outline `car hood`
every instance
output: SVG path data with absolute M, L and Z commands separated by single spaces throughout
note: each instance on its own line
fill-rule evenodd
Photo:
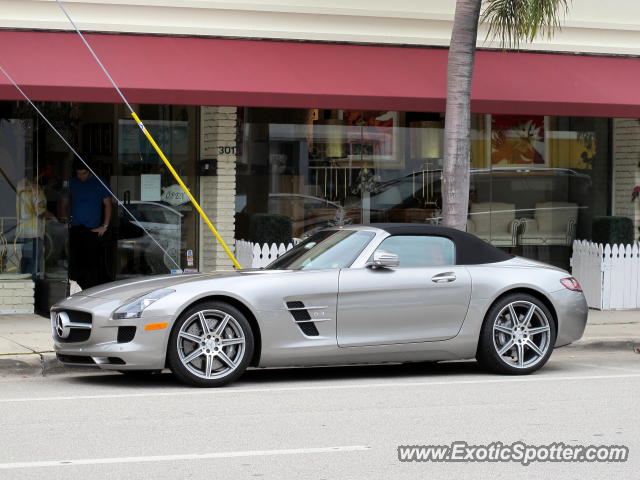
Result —
M 225 272 L 171 275 L 164 275 L 141 277 L 113 282 L 83 290 L 73 296 L 86 296 L 96 298 L 124 300 L 124 299 L 135 298 L 156 290 L 190 282 L 197 282 L 217 278 L 225 278 L 239 275 L 239 272 L 231 271 Z
M 244 275 L 250 275 L 281 274 L 289 271 L 286 270 L 245 269 L 240 271 L 229 271 L 206 273 L 171 275 L 161 275 L 141 277 L 113 282 L 90 288 L 82 291 L 74 295 L 106 299 L 124 300 L 136 298 L 152 291 L 193 282 L 209 281 L 215 279 L 222 279 Z

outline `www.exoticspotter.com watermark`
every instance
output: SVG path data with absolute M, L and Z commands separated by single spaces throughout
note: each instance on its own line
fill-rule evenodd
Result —
M 626 462 L 629 455 L 629 450 L 627 446 L 619 445 L 569 445 L 561 442 L 557 442 L 546 445 L 532 445 L 521 442 L 506 444 L 497 441 L 487 445 L 471 445 L 463 441 L 457 441 L 447 445 L 398 445 L 398 459 L 402 462 L 511 462 L 520 463 L 525 466 L 537 462 Z

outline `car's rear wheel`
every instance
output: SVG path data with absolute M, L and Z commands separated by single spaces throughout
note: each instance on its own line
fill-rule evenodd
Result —
M 507 374 L 526 374 L 534 372 L 543 366 L 548 360 L 552 352 L 556 335 L 556 328 L 552 314 L 546 306 L 538 299 L 530 295 L 517 293 L 503 297 L 490 308 L 487 314 L 481 331 L 476 359 L 485 367 L 495 372 Z
M 224 385 L 237 379 L 246 369 L 252 357 L 254 345 L 253 333 L 246 317 L 237 308 L 222 302 L 204 302 L 187 309 L 175 323 L 170 336 L 168 348 L 168 360 L 169 366 L 178 379 L 187 384 L 204 387 L 215 387 Z

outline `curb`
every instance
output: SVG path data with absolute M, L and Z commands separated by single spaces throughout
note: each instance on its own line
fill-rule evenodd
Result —
M 40 354 L 25 354 L 21 355 L 6 355 L 0 356 L 0 376 L 20 376 L 24 377 L 39 376 L 43 376 L 43 362 Z
M 597 350 L 618 351 L 626 351 L 640 353 L 640 338 L 617 338 L 597 338 L 578 340 L 580 341 L 558 348 L 563 348 L 575 350 Z
M 66 366 L 57 360 L 55 352 L 40 352 L 40 353 L 9 355 L 0 356 L 0 377 L 16 376 L 25 377 L 36 377 L 77 372 L 95 372 L 99 370 L 95 368 L 79 367 L 72 367 Z
M 61 373 L 65 373 L 70 370 L 61 363 L 57 358 L 55 352 L 48 352 L 39 354 L 41 358 L 42 368 L 41 376 L 46 376 L 52 374 Z

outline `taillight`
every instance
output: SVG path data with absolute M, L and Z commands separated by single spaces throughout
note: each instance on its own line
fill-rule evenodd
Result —
M 568 277 L 560 280 L 560 283 L 566 288 L 572 291 L 581 292 L 582 292 L 582 289 L 578 281 L 573 277 Z

